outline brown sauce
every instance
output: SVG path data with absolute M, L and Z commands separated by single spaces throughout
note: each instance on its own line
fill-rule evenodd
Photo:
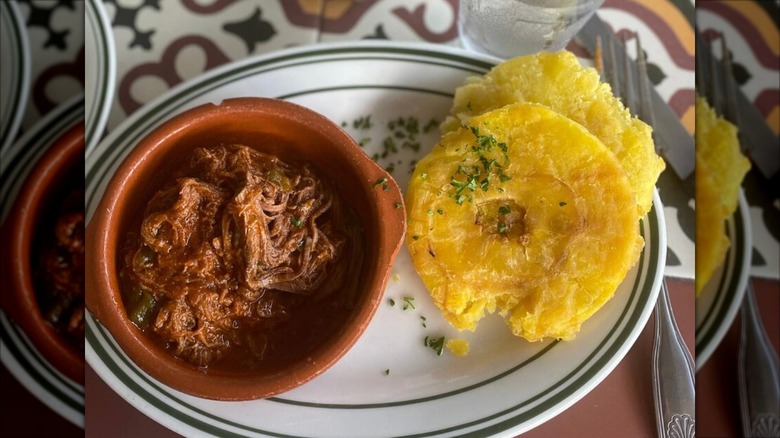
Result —
M 38 227 L 35 247 L 37 251 L 34 256 L 34 279 L 39 306 L 45 319 L 66 338 L 69 343 L 81 351 L 84 350 L 84 231 L 84 189 L 82 187 L 70 191 L 56 208 L 53 215 L 45 214 Z
M 294 166 L 245 146 L 231 145 L 196 149 L 191 157 L 149 201 L 137 232 L 129 234 L 123 248 L 120 262 L 123 296 L 128 315 L 135 324 L 173 355 L 195 366 L 234 370 L 281 368 L 293 361 L 306 356 L 341 327 L 351 314 L 363 250 L 357 217 L 342 203 L 334 186 L 318 177 L 309 165 Z

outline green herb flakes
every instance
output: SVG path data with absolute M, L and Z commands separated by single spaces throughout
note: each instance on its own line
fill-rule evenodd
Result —
M 403 299 L 404 303 L 402 308 L 403 310 L 414 309 L 416 308 L 414 304 L 414 298 L 409 296 L 405 296 Z
M 367 115 L 369 116 L 362 116 L 358 118 L 353 121 L 353 128 L 358 129 L 369 129 L 373 127 L 373 123 L 371 121 L 371 115 Z
M 511 210 L 508 206 L 504 205 L 501 205 L 498 210 L 499 214 L 504 215 L 510 214 Z
M 387 301 L 388 303 L 391 307 L 395 306 L 395 300 L 391 298 L 390 297 Z
M 394 205 L 395 208 L 397 209 L 401 209 L 403 206 L 403 204 L 399 202 L 396 202 Z
M 568 203 L 564 201 L 560 201 L 562 202 L 559 202 L 559 206 L 562 207 L 566 206 L 567 204 Z
M 437 356 L 441 356 L 443 350 L 445 337 L 443 336 L 439 338 L 431 338 L 427 335 L 424 340 L 424 345 L 429 348 L 433 349 Z
M 384 184 L 389 180 L 385 177 L 378 179 L 373 185 L 373 187 L 376 187 Z
M 302 226 L 302 222 L 299 218 L 294 215 L 291 215 L 290 219 L 293 226 L 297 227 L 295 228 L 299 228 Z

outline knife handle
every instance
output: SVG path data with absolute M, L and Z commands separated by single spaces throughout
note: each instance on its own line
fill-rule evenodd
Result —
M 695 367 L 690 353 L 686 346 L 678 329 L 670 305 L 667 286 L 664 279 L 655 308 L 655 336 L 653 350 L 653 376 L 658 436 L 662 438 L 678 437 L 683 438 L 693 438 L 695 434 Z
M 738 364 L 740 402 L 743 432 L 745 437 L 780 437 L 780 373 L 777 356 L 774 352 L 765 332 L 757 309 L 752 285 L 749 281 L 741 310 L 741 335 Z

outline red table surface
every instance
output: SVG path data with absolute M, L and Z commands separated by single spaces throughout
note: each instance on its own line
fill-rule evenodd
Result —
M 707 362 L 697 374 L 697 436 L 703 438 L 742 437 L 737 379 L 737 362 L 740 332 L 740 317 L 738 315 L 722 341 Z M 765 330 L 768 334 L 776 354 L 780 349 L 780 282 L 771 280 L 751 279 L 754 289 Z
M 624 359 L 609 376 L 590 393 L 571 407 L 553 419 L 526 433 L 523 437 L 656 437 L 651 378 L 651 358 L 654 326 L 652 317 L 635 344 Z M 86 422 L 86 437 L 139 437 L 150 438 L 179 436 L 138 411 L 117 395 L 88 367 L 86 378 L 87 403 Z M 693 282 L 669 279 L 668 283 L 675 315 L 687 344 L 694 345 L 694 318 L 695 304 Z
M 83 429 L 73 424 L 52 410 L 41 402 L 16 380 L 3 365 L 0 365 L 0 391 L 2 395 L 0 399 L 0 437 L 7 438 L 61 438 L 82 437 L 85 433 Z

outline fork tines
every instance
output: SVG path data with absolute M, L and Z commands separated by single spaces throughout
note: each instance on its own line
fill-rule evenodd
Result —
M 699 95 L 705 98 L 716 113 L 727 119 L 737 127 L 739 133 L 740 121 L 733 80 L 729 80 L 732 69 L 731 60 L 725 36 L 721 34 L 720 41 L 721 60 L 718 60 L 712 50 L 711 44 L 706 41 L 697 31 L 696 40 L 697 79 L 696 86 Z M 740 143 L 744 145 L 742 139 L 740 134 Z
M 650 92 L 650 86 L 648 82 L 646 59 L 638 33 L 635 37 L 636 58 L 636 67 L 632 64 L 623 44 L 623 50 L 617 51 L 614 39 L 608 39 L 606 54 L 604 54 L 601 37 L 597 37 L 595 61 L 597 69 L 600 73 L 604 82 L 609 83 L 615 94 L 621 99 L 624 105 L 635 115 L 653 128 L 653 138 L 656 148 L 656 153 L 663 156 L 664 146 L 658 141 L 655 131 L 655 121 Z

